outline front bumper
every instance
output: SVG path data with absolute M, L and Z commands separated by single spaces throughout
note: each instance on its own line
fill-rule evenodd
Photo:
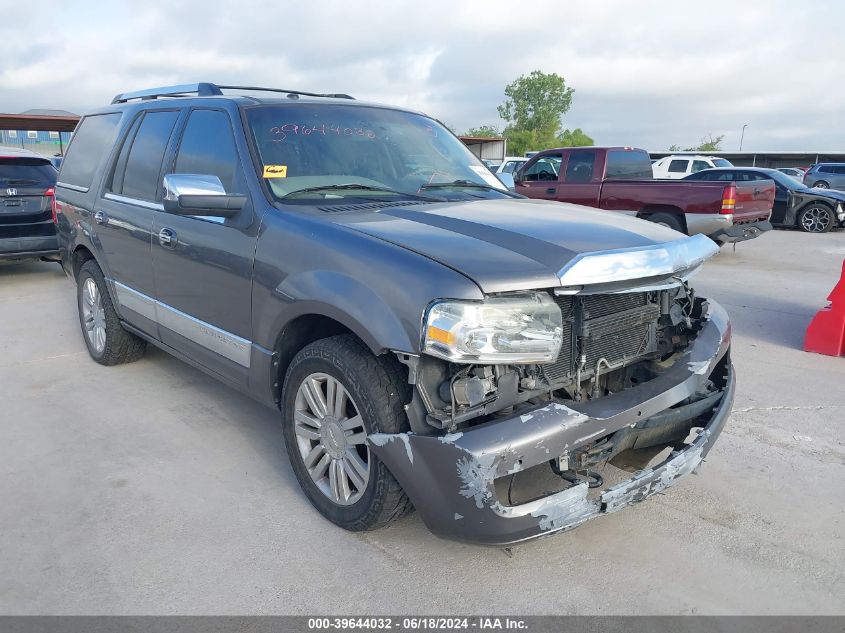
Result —
M 727 420 L 734 397 L 734 374 L 728 358 L 721 364 L 730 347 L 730 325 L 723 308 L 711 302 L 706 322 L 693 343 L 671 366 L 651 381 L 602 398 L 580 403 L 550 403 L 508 419 L 494 420 L 468 430 L 444 436 L 424 436 L 411 433 L 371 435 L 371 448 L 399 481 L 430 530 L 441 537 L 490 545 L 510 544 L 576 527 L 589 519 L 646 499 L 695 469 L 706 456 Z M 605 489 L 595 498 L 589 498 L 585 482 L 525 504 L 506 506 L 498 499 L 494 484 L 495 479 L 527 469 L 647 419 L 698 393 L 718 366 L 723 367 L 725 385 L 720 400 L 712 407 L 709 420 L 692 443 L 672 453 L 661 465 L 639 471 L 630 479 Z

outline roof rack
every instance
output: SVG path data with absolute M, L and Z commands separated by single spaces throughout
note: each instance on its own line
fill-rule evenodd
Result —
M 341 93 L 317 93 L 285 89 L 248 86 L 217 85 L 209 82 L 203 82 L 194 84 L 186 84 L 154 88 L 118 94 L 112 99 L 112 104 L 125 103 L 133 99 L 150 100 L 162 97 L 175 97 L 195 94 L 200 97 L 213 96 L 221 96 L 223 89 L 234 90 L 274 92 L 289 95 L 347 99 L 355 99 L 349 95 Z

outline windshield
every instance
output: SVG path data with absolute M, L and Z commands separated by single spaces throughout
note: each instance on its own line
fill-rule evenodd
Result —
M 769 177 L 777 183 L 790 190 L 802 190 L 807 188 L 803 183 L 779 171 L 772 169 L 767 169 L 763 171 L 767 177 Z
M 277 199 L 283 198 L 324 202 L 328 199 L 404 197 L 419 198 L 422 191 L 425 196 L 441 198 L 446 190 L 463 197 L 502 197 L 510 195 L 505 187 L 470 150 L 442 125 L 423 115 L 383 108 L 351 105 L 309 103 L 250 107 L 246 111 L 247 120 L 264 176 Z
M 718 158 L 714 158 L 712 160 L 714 167 L 731 167 L 734 165 L 726 159 Z

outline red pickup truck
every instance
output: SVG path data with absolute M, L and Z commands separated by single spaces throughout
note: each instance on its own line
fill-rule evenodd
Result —
M 705 234 L 720 243 L 736 242 L 753 238 L 772 228 L 769 219 L 775 197 L 775 184 L 769 181 L 728 181 L 720 182 L 654 180 L 649 156 L 644 150 L 627 147 L 576 147 L 545 150 L 535 155 L 514 174 L 515 191 L 528 197 L 574 203 L 624 213 L 665 225 L 690 235 Z

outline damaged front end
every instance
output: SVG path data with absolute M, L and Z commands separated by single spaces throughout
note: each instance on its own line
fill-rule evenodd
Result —
M 456 363 L 426 355 L 398 355 L 408 367 L 414 395 L 407 407 L 412 432 L 399 434 L 376 434 L 369 438 L 372 449 L 398 479 L 428 527 L 442 537 L 493 545 L 509 544 L 572 528 L 589 519 L 646 499 L 697 468 L 722 430 L 733 402 L 734 376 L 730 358 L 730 324 L 722 307 L 696 296 L 683 280 L 667 286 L 588 294 L 548 292 L 562 312 L 560 352 L 551 362 L 514 364 Z M 630 478 L 603 484 L 599 468 L 619 479 L 623 471 L 634 472 Z

